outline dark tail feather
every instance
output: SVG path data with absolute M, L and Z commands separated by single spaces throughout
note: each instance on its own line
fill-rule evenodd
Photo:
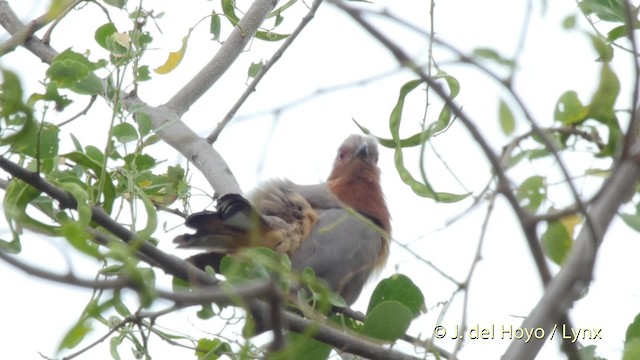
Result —
M 219 199 L 216 207 L 216 211 L 204 211 L 192 214 L 185 219 L 185 225 L 197 231 L 193 234 L 185 234 L 175 237 L 174 242 L 181 248 L 198 248 L 230 250 L 242 246 L 246 246 L 249 233 L 255 224 L 255 220 L 262 221 L 262 219 L 250 203 L 245 198 L 238 194 L 226 194 Z
M 215 252 L 204 252 L 192 256 L 186 259 L 189 262 L 198 268 L 204 271 L 207 266 L 212 267 L 216 273 L 220 273 L 220 266 L 222 259 L 227 254 Z

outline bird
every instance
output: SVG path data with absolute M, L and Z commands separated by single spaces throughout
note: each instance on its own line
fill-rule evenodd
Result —
M 350 306 L 356 301 L 369 278 L 381 271 L 388 259 L 391 230 L 391 218 L 381 186 L 381 173 L 378 164 L 379 151 L 376 138 L 370 135 L 353 134 L 346 138 L 339 147 L 330 173 L 326 181 L 319 184 L 305 185 L 296 184 L 286 179 L 274 179 L 266 182 L 253 191 L 248 198 L 238 194 L 225 194 L 217 200 L 216 210 L 194 213 L 186 218 L 185 225 L 197 231 L 192 234 L 179 235 L 173 240 L 179 248 L 202 248 L 208 251 L 191 257 L 189 261 L 201 268 L 211 266 L 218 271 L 222 257 L 246 246 L 263 246 L 290 257 L 292 270 L 301 271 L 308 267 Z

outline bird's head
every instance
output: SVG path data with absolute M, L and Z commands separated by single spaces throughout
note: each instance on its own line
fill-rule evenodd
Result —
M 335 179 L 339 177 L 347 176 L 351 177 L 370 176 L 372 171 L 376 174 L 378 173 L 377 163 L 379 154 L 378 151 L 377 141 L 375 137 L 368 135 L 355 134 L 350 136 L 340 145 L 329 180 Z

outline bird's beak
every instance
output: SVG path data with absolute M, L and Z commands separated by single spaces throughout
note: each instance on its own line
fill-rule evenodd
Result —
M 368 144 L 367 142 L 363 142 L 362 144 L 357 147 L 356 152 L 355 152 L 358 157 L 364 160 L 364 159 L 368 158 L 369 154 L 369 149 Z

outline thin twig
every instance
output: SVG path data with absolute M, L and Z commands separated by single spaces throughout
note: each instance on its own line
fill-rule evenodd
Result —
M 165 272 L 200 285 L 216 285 L 218 280 L 183 260 L 163 252 L 128 230 L 112 219 L 100 208 L 96 206 L 91 206 L 92 220 L 126 242 L 135 244 L 139 252 L 152 259 L 155 265 L 162 268 Z M 352 353 L 374 359 L 418 359 L 412 356 L 393 349 L 387 349 L 366 339 L 360 338 L 359 335 L 336 329 L 329 325 L 316 324 L 317 329 L 311 336 L 318 340 Z M 61 208 L 77 208 L 77 202 L 72 195 L 52 185 L 37 174 L 24 169 L 5 158 L 0 156 L 0 167 L 15 177 L 19 178 L 52 197 L 59 203 Z M 288 324 L 290 329 L 299 333 L 305 333 L 312 322 L 290 313 L 284 311 L 283 316 L 284 323 Z M 253 297 L 247 300 L 250 306 L 261 309 L 263 313 L 268 313 L 268 304 Z
M 98 96 L 94 95 L 92 97 L 91 95 L 89 102 L 85 108 L 75 115 L 68 119 L 63 121 L 56 126 L 61 127 L 69 123 L 82 116 L 86 115 L 94 103 Z
M 253 37 L 259 26 L 270 12 L 275 6 L 277 1 L 271 0 L 256 0 L 250 7 L 216 54 L 190 81 L 179 90 L 175 94 L 165 105 L 172 109 L 181 117 L 205 92 L 209 90 L 226 71 L 234 61 L 242 52 L 247 44 Z
M 86 0 L 76 0 L 64 8 L 60 14 L 55 18 L 53 22 L 49 28 L 42 37 L 42 41 L 48 44 L 50 43 L 51 34 L 59 22 L 76 6 L 80 3 Z
M 387 48 L 401 65 L 411 70 L 430 86 L 451 110 L 454 115 L 463 123 L 490 163 L 497 180 L 497 190 L 506 198 L 520 223 L 532 256 L 535 262 L 543 284 L 548 284 L 552 277 L 540 244 L 537 237 L 536 224 L 533 217 L 522 207 L 511 189 L 503 167 L 499 159 L 476 125 L 435 80 L 428 76 L 424 72 L 398 45 L 363 18 L 362 11 L 347 5 L 343 1 L 331 0 L 331 2 L 344 11 L 383 46 Z M 601 239 L 603 235 L 600 227 L 595 226 L 592 218 L 573 183 L 567 169 L 559 155 L 555 145 L 544 132 L 542 132 L 520 97 L 515 93 L 510 85 L 491 71 L 477 63 L 455 48 L 438 39 L 434 40 L 452 50 L 464 61 L 473 64 L 505 87 L 510 93 L 525 115 L 532 128 L 552 154 L 556 160 L 559 168 L 566 180 L 567 184 L 580 212 L 585 216 L 585 229 L 589 230 L 595 239 Z M 577 346 L 563 338 L 563 343 L 568 352 L 577 354 Z M 557 319 L 566 324 L 570 323 L 566 313 L 562 313 Z M 407 23 L 387 14 L 372 13 L 394 19 L 403 25 Z M 418 29 L 419 33 L 424 33 L 423 29 Z
M 223 119 L 216 127 L 211 134 L 207 137 L 207 141 L 211 144 L 215 142 L 220 134 L 226 126 L 234 117 L 237 112 L 247 99 L 256 89 L 262 79 L 276 62 L 281 58 L 284 53 L 307 25 L 314 17 L 316 12 L 323 0 L 314 0 L 307 14 L 302 19 L 300 23 L 293 32 L 289 35 L 285 41 L 260 70 L 240 97 L 227 113 Z
M 599 238 L 602 234 L 595 233 L 597 229 L 589 224 L 592 224 L 585 206 L 572 180 L 564 161 L 560 158 L 559 151 L 550 137 L 544 133 L 526 106 L 524 101 L 514 90 L 510 82 L 503 79 L 488 68 L 484 66 L 465 54 L 455 47 L 448 43 L 439 39 L 435 39 L 440 45 L 451 51 L 459 57 L 461 61 L 472 65 L 480 70 L 507 90 L 512 98 L 517 104 L 529 124 L 534 132 L 551 153 L 555 160 L 559 169 L 566 180 L 566 184 L 570 191 L 579 210 L 585 217 L 585 226 L 589 228 Z M 544 255 L 536 238 L 531 236 L 526 236 L 528 244 L 538 268 L 543 284 L 547 283 L 551 276 L 550 272 L 544 259 Z M 522 224 L 525 235 L 535 233 L 534 228 L 536 224 L 529 222 L 530 216 L 520 208 L 518 202 L 512 202 L 512 197 L 503 192 L 510 190 L 500 178 L 499 184 L 498 188 L 507 198 L 519 220 L 525 220 Z M 373 12 L 374 15 L 382 15 L 403 25 L 413 30 L 426 35 L 425 31 L 410 24 L 403 20 L 391 15 L 387 12 L 382 14 Z M 466 127 L 472 133 L 477 143 L 478 141 L 474 134 L 477 130 L 471 131 L 468 124 L 464 121 Z M 422 72 L 419 68 L 413 67 L 414 72 Z M 479 144 L 487 156 L 483 143 Z M 444 95 L 444 91 L 441 95 L 437 90 L 436 92 L 440 96 Z M 405 61 L 412 61 L 407 56 Z M 494 160 L 489 159 L 491 163 Z
M 1 259 L 14 267 L 28 274 L 39 278 L 64 284 L 87 288 L 98 289 L 119 289 L 132 286 L 132 284 L 128 278 L 123 277 L 113 280 L 89 280 L 80 278 L 71 272 L 64 274 L 57 274 L 52 272 L 26 263 L 17 259 L 15 255 L 10 255 L 0 250 L 0 259 Z
M 467 322 L 468 308 L 469 294 L 471 281 L 477 265 L 482 258 L 482 249 L 488 228 L 489 220 L 494 209 L 496 195 L 494 192 L 489 200 L 488 198 L 488 206 L 486 214 L 481 227 L 480 235 L 473 260 L 464 283 L 464 290 L 462 314 L 460 333 L 466 333 L 467 329 Z M 456 355 L 462 347 L 464 341 L 468 340 L 461 337 L 459 337 L 456 342 L 453 354 Z
M 426 259 L 422 256 L 413 250 L 407 245 L 402 243 L 399 241 L 394 241 L 396 244 L 412 255 L 418 260 L 430 267 L 439 274 L 446 279 L 460 287 L 464 285 L 440 269 L 430 261 Z
M 544 283 L 548 282 L 551 277 L 543 252 L 539 245 L 531 215 L 521 208 L 519 202 L 511 190 L 510 185 L 499 159 L 488 142 L 481 133 L 479 129 L 471 119 L 457 103 L 449 97 L 441 85 L 432 78 L 428 77 L 421 68 L 417 66 L 407 54 L 385 35 L 364 19 L 360 10 L 347 5 L 341 1 L 332 0 L 331 2 L 343 10 L 371 35 L 390 51 L 399 63 L 412 71 L 430 86 L 451 110 L 454 115 L 462 122 L 481 149 L 490 163 L 497 180 L 497 190 L 503 194 L 510 204 L 523 228 L 525 236 L 529 245 L 534 259 Z M 435 39 L 436 41 L 441 42 L 441 40 Z

